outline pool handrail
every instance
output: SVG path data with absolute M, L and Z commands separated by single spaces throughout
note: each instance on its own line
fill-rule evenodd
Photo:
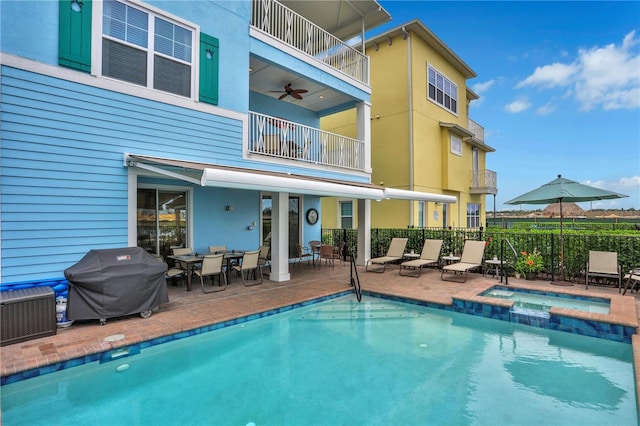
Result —
M 518 256 L 516 251 L 510 241 L 506 238 L 502 238 L 500 248 L 500 260 L 501 258 L 500 268 L 501 273 L 500 280 L 501 283 L 504 276 L 505 285 L 508 285 L 508 264 L 505 260 L 505 242 L 511 250 L 513 254 L 514 258 L 514 265 L 517 260 Z

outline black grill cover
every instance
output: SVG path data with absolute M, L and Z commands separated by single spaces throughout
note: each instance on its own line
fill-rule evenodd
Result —
M 169 303 L 165 274 L 168 266 L 137 246 L 125 248 L 91 250 L 77 263 L 63 271 L 69 283 L 69 290 L 66 315 L 69 320 L 98 319 L 103 321 L 109 318 L 134 314 L 153 309 L 164 303 Z

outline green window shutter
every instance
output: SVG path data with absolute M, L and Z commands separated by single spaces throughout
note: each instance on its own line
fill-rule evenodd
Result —
M 73 68 L 87 72 L 91 72 L 91 46 L 92 0 L 59 0 L 59 65 Z
M 199 89 L 199 101 L 216 105 L 218 104 L 218 87 L 219 65 L 219 39 L 200 33 L 200 66 Z

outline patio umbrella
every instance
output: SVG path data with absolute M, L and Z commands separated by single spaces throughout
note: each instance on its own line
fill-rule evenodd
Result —
M 559 174 L 556 179 L 535 189 L 506 202 L 506 204 L 544 204 L 559 203 L 560 209 L 560 260 L 561 278 L 564 282 L 564 264 L 563 219 L 562 206 L 562 202 L 579 202 L 622 198 L 628 196 L 583 184 L 561 177 Z

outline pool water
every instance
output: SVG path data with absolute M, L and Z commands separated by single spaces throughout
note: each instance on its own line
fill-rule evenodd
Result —
M 507 288 L 495 287 L 485 292 L 481 295 L 503 299 L 512 300 L 516 302 L 514 306 L 527 309 L 539 310 L 547 312 L 552 307 L 568 308 L 587 312 L 609 314 L 610 303 L 607 299 L 586 297 L 580 298 L 570 296 L 557 293 L 552 295 L 548 294 L 541 294 L 513 288 Z
M 348 424 L 371 425 L 516 425 L 521 424 L 590 425 L 618 424 L 634 425 L 638 423 L 631 345 L 554 331 L 364 296 L 362 304 L 348 296 L 141 350 L 140 354 L 100 364 L 88 364 L 1 387 L 2 425 L 162 425 L 185 424 L 232 425 L 329 425 Z

